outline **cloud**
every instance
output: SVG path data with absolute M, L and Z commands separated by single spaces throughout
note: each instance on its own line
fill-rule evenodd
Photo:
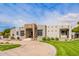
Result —
M 79 21 L 79 14 L 77 13 L 69 13 L 65 15 L 61 18 L 61 21 L 65 21 L 74 22 Z
M 49 11 L 45 11 L 44 17 L 43 15 L 40 21 L 41 24 L 46 24 L 51 25 L 56 23 L 57 21 L 58 23 L 58 19 L 62 17 L 62 16 L 63 15 L 58 12 L 54 11 L 53 12 Z
M 14 19 L 13 24 L 15 27 L 20 27 L 27 23 L 26 21 L 22 19 L 17 19 L 19 20 L 15 20 Z
M 77 13 L 70 13 L 63 15 L 60 13 L 56 11 L 44 11 L 44 15 L 43 15 L 38 18 L 39 17 L 35 17 L 31 15 L 26 14 L 25 16 L 25 14 L 14 16 L 16 17 L 8 17 L 7 15 L 3 15 L 1 14 L 0 20 L 1 18 L 0 23 L 4 23 L 5 25 L 3 26 L 6 26 L 5 22 L 6 23 L 12 25 L 16 27 L 19 27 L 25 25 L 23 24 L 32 23 L 43 24 L 52 25 L 60 23 L 67 23 L 65 22 L 70 23 L 77 23 L 75 22 L 79 21 L 79 14 Z
M 68 13 L 63 15 L 56 11 L 52 11 L 54 12 L 46 12 L 44 17 L 41 19 L 44 21 L 39 21 L 43 24 L 54 25 L 54 24 L 63 23 L 67 23 L 74 24 L 79 21 L 79 14 L 77 13 Z
M 8 29 L 9 26 L 14 27 L 12 26 L 19 27 L 25 24 L 30 23 L 43 24 L 52 25 L 60 23 L 67 23 L 65 22 L 69 23 L 73 23 L 74 25 L 78 20 L 79 22 L 79 20 L 78 5 L 73 6 L 73 5 L 68 6 L 70 5 L 68 4 L 54 4 L 56 5 L 52 4 L 0 4 L 0 29 L 2 25 L 4 27 L 2 28 L 7 27 Z

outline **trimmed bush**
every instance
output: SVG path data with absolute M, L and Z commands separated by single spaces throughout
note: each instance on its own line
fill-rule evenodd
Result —
M 59 38 L 55 38 L 51 37 L 52 38 L 46 37 L 44 37 L 43 36 L 42 41 L 46 41 L 55 40 L 57 40 L 58 42 Z
M 58 41 L 59 39 L 60 38 L 56 38 L 54 39 Z
M 51 36 L 51 40 L 54 40 L 53 36 L 52 38 Z
M 45 41 L 46 41 L 46 37 L 43 37 L 42 40 Z
M 45 41 L 50 41 L 50 38 L 48 37 L 43 37 L 42 40 Z
M 20 39 L 18 36 L 17 39 Z
M 46 41 L 50 41 L 50 38 L 48 37 L 47 36 Z
M 0 44 L 5 44 L 2 42 L 0 42 Z
M 21 41 L 20 37 L 16 37 L 18 38 L 16 39 Z
M 12 35 L 11 39 L 15 39 Z
M 9 42 L 5 42 L 5 44 L 9 44 Z

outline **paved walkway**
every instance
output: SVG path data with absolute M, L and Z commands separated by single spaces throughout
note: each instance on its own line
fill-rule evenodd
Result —
M 55 55 L 56 54 L 56 50 L 55 47 L 50 45 L 46 43 L 35 41 L 21 41 L 16 43 L 20 43 L 22 45 L 23 46 L 9 50 L 2 52 L 0 52 L 0 56 L 48 56 Z M 13 42 L 15 43 L 17 42 Z

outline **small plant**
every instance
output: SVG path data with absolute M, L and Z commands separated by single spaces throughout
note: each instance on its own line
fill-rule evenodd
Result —
M 42 40 L 45 41 L 46 41 L 46 37 L 43 37 Z
M 52 38 L 51 36 L 51 40 L 54 40 L 53 36 Z
M 50 38 L 48 37 L 43 37 L 42 40 L 45 41 L 50 41 Z
M 17 39 L 21 41 L 20 37 L 17 37 Z
M 58 41 L 59 39 L 60 38 L 56 38 L 54 39 Z
M 0 42 L 0 44 L 5 44 L 2 42 Z
M 9 44 L 9 42 L 5 42 L 5 44 Z
M 52 40 L 48 37 L 45 39 L 48 41 Z
M 21 38 L 17 37 L 18 40 Z
M 12 35 L 11 39 L 15 39 Z

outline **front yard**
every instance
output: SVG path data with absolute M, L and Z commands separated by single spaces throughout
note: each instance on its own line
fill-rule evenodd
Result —
M 0 51 L 3 51 L 11 49 L 22 46 L 19 44 L 0 44 Z
M 60 56 L 79 56 L 79 40 L 71 41 L 67 41 L 63 42 L 61 41 L 49 40 L 51 41 L 46 41 L 46 43 L 50 44 L 56 47 L 57 51 L 57 54 L 55 55 Z

